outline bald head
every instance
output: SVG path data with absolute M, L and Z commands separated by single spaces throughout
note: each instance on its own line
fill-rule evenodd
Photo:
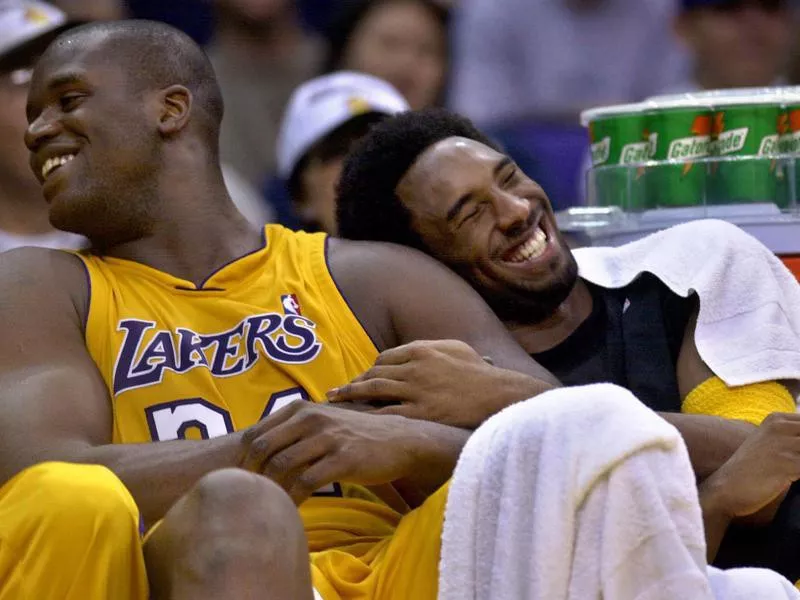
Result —
M 86 25 L 62 34 L 49 46 L 35 68 L 29 89 L 26 112 L 29 125 L 24 139 L 31 153 L 31 166 L 50 205 L 50 220 L 57 228 L 85 235 L 98 247 L 109 247 L 150 235 L 165 211 L 195 210 L 201 196 L 212 207 L 227 206 L 228 201 L 219 164 L 218 139 L 223 108 L 220 92 L 211 65 L 202 50 L 186 35 L 164 24 L 144 21 L 121 21 Z M 175 182 L 180 179 L 185 184 L 176 191 Z
M 117 67 L 125 72 L 129 91 L 134 93 L 163 88 L 177 84 L 186 87 L 193 95 L 193 119 L 204 125 L 215 147 L 223 114 L 222 95 L 211 64 L 203 50 L 186 34 L 164 23 L 142 20 L 123 20 L 92 23 L 71 29 L 54 40 L 41 59 L 42 64 L 67 52 L 85 52 L 90 55 L 91 60 Z

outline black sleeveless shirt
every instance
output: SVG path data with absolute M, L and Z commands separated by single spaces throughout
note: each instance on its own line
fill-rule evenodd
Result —
M 608 289 L 586 282 L 593 299 L 593 308 L 589 317 L 562 343 L 550 350 L 530 355 L 538 362 L 553 373 L 565 385 L 581 385 L 593 383 L 610 382 L 629 389 L 646 405 L 655 411 L 680 412 L 681 403 L 676 374 L 677 360 L 686 327 L 696 304 L 695 297 L 683 298 L 674 293 L 654 275 L 645 273 L 623 288 Z

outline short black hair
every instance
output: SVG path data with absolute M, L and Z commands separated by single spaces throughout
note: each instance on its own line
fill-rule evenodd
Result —
M 297 203 L 305 200 L 305 192 L 302 182 L 302 175 L 307 166 L 314 161 L 325 163 L 338 159 L 344 158 L 349 152 L 356 141 L 364 137 L 375 123 L 387 118 L 387 114 L 376 112 L 369 112 L 357 116 L 340 125 L 316 142 L 312 146 L 302 157 L 294 168 L 287 182 L 287 187 L 293 202 Z
M 328 55 L 325 63 L 324 72 L 329 73 L 339 70 L 343 67 L 342 62 L 349 43 L 355 31 L 368 14 L 375 8 L 383 4 L 395 2 L 399 0 L 346 0 L 341 3 L 339 11 L 334 14 L 330 26 L 326 29 L 325 34 L 328 47 Z M 448 28 L 449 18 L 449 11 L 434 0 L 415 0 L 428 11 L 446 32 Z
M 195 108 L 199 108 L 203 114 L 209 140 L 215 149 L 224 110 L 222 94 L 212 66 L 206 54 L 187 34 L 165 23 L 146 20 L 120 20 L 88 23 L 68 30 L 56 38 L 47 50 L 56 49 L 82 38 L 96 37 L 102 45 L 104 58 L 124 68 L 132 86 L 139 90 L 163 88 L 175 84 L 184 85 L 193 95 Z
M 470 120 L 444 109 L 430 108 L 400 114 L 375 125 L 367 135 L 357 142 L 345 161 L 339 183 L 337 197 L 337 216 L 339 236 L 350 239 L 392 242 L 428 251 L 412 227 L 410 214 L 396 193 L 396 187 L 407 171 L 424 151 L 438 142 L 451 137 L 465 137 L 499 151 L 498 146 L 478 130 Z

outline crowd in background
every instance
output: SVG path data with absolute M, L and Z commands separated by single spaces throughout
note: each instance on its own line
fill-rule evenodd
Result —
M 302 219 L 303 207 L 291 201 L 291 173 L 282 172 L 279 163 L 279 134 L 291 95 L 301 84 L 319 75 L 344 70 L 368 73 L 391 83 L 412 109 L 442 105 L 468 116 L 503 145 L 521 166 L 546 189 L 556 209 L 582 204 L 587 135 L 578 122 L 578 112 L 589 107 L 640 100 L 652 94 L 729 87 L 800 83 L 800 53 L 796 52 L 798 28 L 794 0 L 374 0 L 183 0 L 166 3 L 154 0 L 54 0 L 75 21 L 129 17 L 155 18 L 180 27 L 207 48 L 221 84 L 227 105 L 220 147 L 226 178 L 242 211 L 253 221 L 275 220 L 291 226 L 321 226 L 318 218 Z M 0 156 L 25 153 L 9 146 L 20 146 L 21 127 L 8 124 L 22 118 L 20 102 L 3 102 L 0 111 Z M 31 183 L 29 173 L 12 175 L 9 170 L 25 170 L 25 156 L 0 163 L 0 194 L 22 198 L 38 192 L 35 185 L 23 195 L 18 192 Z M 331 169 L 303 177 L 322 181 L 321 188 L 334 186 L 338 171 Z M 15 226 L 0 221 L 0 229 Z

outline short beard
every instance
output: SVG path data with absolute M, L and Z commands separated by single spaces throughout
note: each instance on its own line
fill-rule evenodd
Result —
M 521 288 L 510 288 L 501 292 L 476 288 L 495 314 L 505 323 L 513 323 L 534 325 L 542 322 L 554 314 L 557 309 L 567 298 L 573 289 L 578 279 L 578 266 L 574 257 L 570 254 L 568 262 L 560 276 L 548 289 L 537 291 Z

